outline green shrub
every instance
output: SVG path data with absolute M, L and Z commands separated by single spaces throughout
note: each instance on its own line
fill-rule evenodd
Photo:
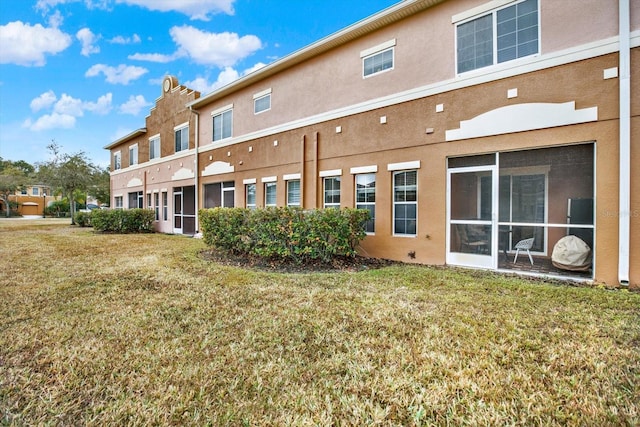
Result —
M 54 201 L 48 205 L 45 209 L 45 213 L 47 216 L 58 217 L 67 217 L 70 211 L 70 207 L 69 203 L 67 199 L 58 200 Z
M 330 209 L 305 211 L 299 208 L 281 207 L 276 208 L 270 207 L 265 209 L 224 208 L 204 209 L 199 211 L 201 229 L 205 243 L 209 246 L 228 253 L 253 255 L 265 258 L 285 259 L 300 263 L 310 260 L 321 260 L 328 263 L 335 256 L 355 256 L 358 243 L 365 237 L 364 225 L 370 216 L 367 210 L 345 209 Z
M 117 210 L 97 209 L 91 212 L 91 224 L 96 231 L 122 233 L 141 233 L 153 231 L 153 222 L 155 218 L 154 210 L 144 209 Z
M 74 221 L 78 226 L 83 227 L 87 227 L 91 226 L 91 212 L 77 212 L 74 217 Z

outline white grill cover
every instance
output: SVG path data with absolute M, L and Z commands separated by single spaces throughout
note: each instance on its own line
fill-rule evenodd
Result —
M 575 271 L 586 270 L 590 268 L 591 264 L 591 249 L 585 242 L 576 236 L 572 235 L 561 238 L 555 245 L 552 254 L 552 264 L 558 268 Z

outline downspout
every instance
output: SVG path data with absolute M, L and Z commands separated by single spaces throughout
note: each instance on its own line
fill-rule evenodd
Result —
M 619 76 L 620 91 L 619 96 L 620 107 L 619 130 L 620 137 L 619 206 L 619 249 L 618 280 L 621 285 L 629 286 L 630 240 L 630 218 L 631 202 L 630 197 L 631 175 L 630 167 L 631 149 L 630 133 L 631 129 L 631 114 L 630 107 L 631 101 L 630 78 L 630 0 L 619 0 L 619 65 L 620 69 Z
M 301 160 L 300 158 L 301 164 L 300 169 L 301 173 L 300 178 L 300 207 L 304 209 L 305 205 L 304 197 L 305 193 L 304 189 L 305 187 L 305 161 L 306 139 L 306 135 L 302 135 L 301 142 Z
M 196 234 L 200 233 L 199 232 L 199 167 L 199 119 L 200 113 L 191 106 L 189 106 L 190 111 L 195 114 L 195 136 L 194 140 L 195 144 L 195 158 L 194 162 L 195 174 L 195 190 L 194 194 L 195 198 L 195 214 Z

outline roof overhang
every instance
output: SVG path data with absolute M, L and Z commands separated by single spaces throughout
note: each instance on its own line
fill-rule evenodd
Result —
M 110 149 L 139 136 L 146 134 L 147 130 L 146 128 L 140 128 L 121 138 L 103 147 L 105 149 Z
M 199 108 L 289 68 L 309 59 L 375 31 L 436 5 L 442 3 L 447 0 L 404 0 L 356 23 L 288 55 L 225 86 L 187 104 L 189 109 Z

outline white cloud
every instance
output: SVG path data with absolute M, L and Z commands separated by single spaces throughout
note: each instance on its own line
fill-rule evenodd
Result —
M 120 35 L 113 37 L 109 42 L 113 44 L 122 44 L 120 45 L 136 44 L 141 42 L 141 38 L 136 34 L 132 35 L 134 36 L 128 37 L 120 36 Z
M 23 127 L 28 128 L 34 131 L 40 131 L 54 129 L 70 129 L 75 127 L 76 119 L 73 115 L 55 113 L 55 112 L 49 115 L 43 115 L 34 122 L 28 119 L 23 123 Z
M 112 93 L 108 93 L 98 98 L 97 102 L 84 102 L 84 108 L 89 111 L 99 115 L 106 115 L 111 111 L 112 107 Z
M 20 21 L 14 21 L 0 27 L 0 63 L 9 63 L 26 66 L 44 66 L 46 62 L 45 56 L 49 54 L 56 54 L 63 51 L 70 46 L 72 40 L 69 35 L 55 28 L 46 28 L 39 24 L 32 26 L 29 24 L 25 24 Z
M 89 69 L 85 74 L 86 77 L 93 77 L 99 75 L 100 73 L 104 74 L 108 83 L 115 84 L 122 84 L 127 85 L 132 81 L 138 79 L 149 71 L 145 68 L 121 64 L 117 67 L 113 67 L 102 64 L 96 64 Z
M 80 2 L 82 0 L 38 0 L 35 5 L 35 9 L 44 13 L 46 13 L 51 9 L 57 7 L 58 5 L 72 3 Z M 110 0 L 84 0 L 85 6 L 89 9 L 109 9 Z
M 64 20 L 64 19 L 60 11 L 56 10 L 56 12 L 50 16 L 48 21 L 51 28 L 59 28 L 62 24 Z
M 257 63 L 256 65 L 240 73 L 231 67 L 227 67 L 222 71 L 219 74 L 215 82 L 209 83 L 207 78 L 199 77 L 191 81 L 185 82 L 184 85 L 190 88 L 198 91 L 202 93 L 208 93 L 227 85 L 240 78 L 265 66 L 263 63 Z
M 199 20 L 208 21 L 211 15 L 219 13 L 224 13 L 230 15 L 234 14 L 233 4 L 235 0 L 182 0 L 178 1 L 160 0 L 116 0 L 116 3 L 122 3 L 139 6 L 151 10 L 164 12 L 175 11 L 187 15 L 193 20 Z
M 119 108 L 120 113 L 125 114 L 138 115 L 141 110 L 152 105 L 151 103 L 145 100 L 144 96 L 140 95 L 135 96 L 131 95 L 128 100 L 128 101 L 121 105 Z
M 31 101 L 31 107 L 34 112 L 47 108 L 52 108 L 52 113 L 41 116 L 34 122 L 30 119 L 23 121 L 23 127 L 36 131 L 46 130 L 58 128 L 68 129 L 74 127 L 76 122 L 76 118 L 84 116 L 85 110 L 95 114 L 104 115 L 110 112 L 112 108 L 112 94 L 110 93 L 100 96 L 96 102 L 86 101 L 73 97 L 65 93 L 58 99 L 53 91 L 47 91 Z
M 178 46 L 180 51 L 184 52 L 197 63 L 207 65 L 214 65 L 220 67 L 229 67 L 234 65 L 240 60 L 249 56 L 262 47 L 262 43 L 258 37 L 253 35 L 248 35 L 240 37 L 235 33 L 224 32 L 222 33 L 207 33 L 190 26 L 172 27 L 170 33 L 174 41 Z
M 79 99 L 70 96 L 64 93 L 59 100 L 55 103 L 54 108 L 54 112 L 63 115 L 68 115 L 76 117 L 80 117 L 84 115 L 83 101 Z
M 83 28 L 76 33 L 76 37 L 82 44 L 81 54 L 88 57 L 91 54 L 100 52 L 100 47 L 95 45 L 99 37 L 93 34 L 91 30 L 87 28 Z
M 167 63 L 173 61 L 181 56 L 185 56 L 177 53 L 171 55 L 159 54 L 145 54 L 137 53 L 128 56 L 128 59 L 133 60 L 153 62 L 162 63 Z
M 35 112 L 39 111 L 43 109 L 47 109 L 53 105 L 57 101 L 57 97 L 53 91 L 49 90 L 31 101 L 30 106 L 32 111 Z

